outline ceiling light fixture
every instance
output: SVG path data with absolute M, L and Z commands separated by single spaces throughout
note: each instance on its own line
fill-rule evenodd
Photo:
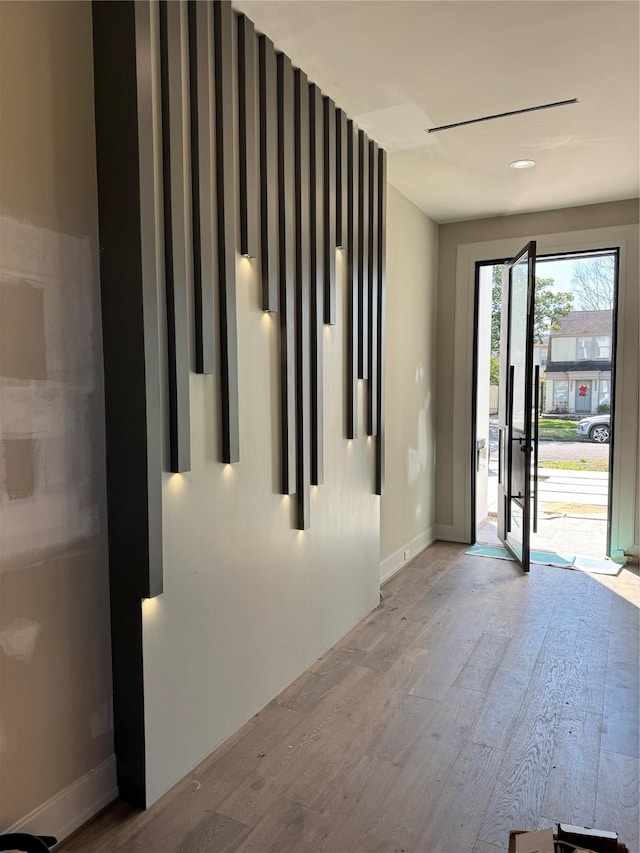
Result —
M 537 164 L 534 160 L 530 159 L 518 159 L 520 160 L 515 160 L 509 163 L 509 167 L 513 169 L 528 169 L 533 167 Z
M 512 116 L 542 110 L 579 103 L 578 98 L 572 99 L 564 100 L 501 113 L 489 115 L 473 119 L 440 126 L 427 129 L 427 133 L 433 133 L 463 126 Z

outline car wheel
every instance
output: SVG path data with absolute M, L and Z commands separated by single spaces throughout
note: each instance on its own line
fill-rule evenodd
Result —
M 591 440 L 600 443 L 605 443 L 609 441 L 610 435 L 610 428 L 605 425 L 599 425 L 594 427 L 590 430 L 589 437 Z

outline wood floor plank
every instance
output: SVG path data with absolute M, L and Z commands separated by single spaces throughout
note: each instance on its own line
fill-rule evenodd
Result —
M 239 853 L 284 853 L 284 851 L 299 851 L 299 853 L 311 853 L 318 849 L 315 837 L 316 828 L 320 821 L 319 813 L 299 803 L 282 800 L 274 804 L 240 846 L 234 848 Z M 211 852 L 218 853 L 217 848 L 210 848 Z
M 542 801 L 554 750 L 564 694 L 564 684 L 570 663 L 565 657 L 554 659 L 543 657 L 537 665 L 522 702 L 521 713 L 515 724 L 499 774 L 499 780 L 495 787 L 479 835 L 481 840 L 500 845 L 507 844 L 509 829 L 516 828 L 528 830 L 536 829 L 539 818 L 542 813 Z
M 509 828 L 538 829 L 563 819 L 617 829 L 633 850 L 638 851 L 638 613 L 640 578 L 626 569 L 617 577 L 593 576 L 535 565 L 527 578 L 514 563 L 465 555 L 465 546 L 438 542 L 385 585 L 383 603 L 145 813 L 118 803 L 60 846 L 61 853 L 237 853 L 411 853 L 505 853 Z
M 353 667 L 331 693 L 324 697 L 309 715 L 269 752 L 265 754 L 254 772 L 243 780 L 218 807 L 219 812 L 254 827 L 275 804 L 281 801 L 292 782 L 303 770 L 306 764 L 330 737 L 332 730 L 372 688 L 379 674 L 363 667 Z
M 318 851 L 327 851 L 331 853 L 341 850 L 357 851 L 367 849 L 369 829 L 377 818 L 384 802 L 395 785 L 402 767 L 364 754 L 356 764 L 337 779 L 323 814 L 326 833 L 318 847 Z
M 370 756 L 395 764 L 404 764 L 410 751 L 419 740 L 427 727 L 431 719 L 440 708 L 441 703 L 409 694 L 404 696 L 395 708 L 393 714 L 381 734 L 376 732 L 369 747 L 366 751 Z
M 639 746 L 640 706 L 640 669 L 632 664 L 611 661 L 607 664 L 604 700 L 602 748 L 607 751 L 622 754 L 634 758 L 640 757 Z
M 609 635 L 608 627 L 586 625 L 579 633 L 575 644 L 573 663 L 568 676 L 565 695 L 565 704 L 574 708 L 602 715 L 604 706 L 605 679 L 603 675 L 606 671 L 608 657 Z
M 500 666 L 510 639 L 499 634 L 495 634 L 485 631 L 474 648 L 472 652 L 454 681 L 456 686 L 483 691 L 487 691 L 496 673 Z
M 610 626 L 610 639 L 609 648 L 610 660 L 615 663 L 623 663 L 638 667 L 640 663 L 640 610 L 637 605 L 621 596 L 614 596 L 611 603 Z M 629 594 L 633 599 L 637 596 Z M 640 579 L 637 584 L 640 586 Z
M 373 823 L 368 827 L 362 843 L 362 849 L 387 853 L 399 853 L 403 850 L 416 850 L 420 836 L 431 817 L 457 757 L 464 743 L 481 699 L 481 694 L 460 688 L 452 688 L 436 714 L 431 719 L 416 742 Z
M 520 716 L 523 701 L 529 685 L 531 674 L 499 669 L 488 687 L 485 700 L 480 709 L 469 734 L 469 740 L 479 744 L 505 750 L 511 740 L 516 723 Z
M 233 853 L 251 831 L 250 827 L 235 821 L 227 817 L 214 812 L 209 814 L 192 830 L 186 836 L 184 840 L 177 849 L 177 853 L 208 853 L 214 849 L 217 853 Z
M 639 760 L 602 750 L 600 761 L 597 796 L 595 825 L 600 828 L 616 831 L 632 852 L 640 849 L 640 835 Z
M 470 850 L 474 845 L 496 781 L 498 771 L 505 756 L 500 751 L 467 742 L 458 755 L 434 812 L 418 840 L 417 849 L 437 853 L 457 853 L 461 850 Z
M 405 621 L 397 624 L 394 628 L 390 629 L 384 638 L 369 652 L 362 658 L 362 666 L 381 671 L 388 670 L 403 652 L 408 645 L 415 639 L 423 628 L 419 623 Z
M 582 826 L 593 826 L 595 821 L 597 784 L 600 755 L 600 741 L 602 726 L 602 716 L 577 709 L 567 709 L 560 720 L 556 740 L 541 807 L 542 815 L 553 821 Z
M 507 848 L 505 847 L 498 846 L 482 841 L 478 841 L 473 848 L 472 853 L 507 853 Z
M 434 651 L 429 665 L 416 680 L 410 691 L 412 696 L 441 701 L 446 695 L 469 660 L 473 650 L 471 646 L 448 645 L 450 646 L 438 646 Z
M 338 648 L 331 654 L 321 667 L 313 671 L 308 678 L 304 679 L 293 692 L 280 701 L 284 707 L 304 713 L 311 711 L 351 670 L 365 655 L 361 650 L 349 648 Z

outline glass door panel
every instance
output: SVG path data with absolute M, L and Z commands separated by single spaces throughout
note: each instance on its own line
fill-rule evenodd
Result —
M 502 290 L 501 357 L 499 408 L 499 472 L 498 495 L 498 536 L 525 571 L 529 571 L 530 531 L 535 480 L 532 487 L 532 469 L 534 430 L 532 419 L 534 312 L 535 286 L 535 242 L 530 242 L 504 270 Z

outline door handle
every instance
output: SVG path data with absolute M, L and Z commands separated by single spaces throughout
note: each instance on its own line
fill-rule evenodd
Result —
M 513 446 L 513 422 L 514 388 L 514 376 L 515 368 L 510 364 L 508 376 L 507 397 L 507 469 L 505 479 L 507 505 L 505 515 L 505 531 L 511 532 L 511 511 L 512 489 Z
M 533 532 L 537 534 L 538 520 L 538 473 L 539 451 L 538 447 L 539 441 L 539 374 L 540 370 L 539 365 L 536 365 L 534 371 L 534 436 L 533 457 L 534 471 L 533 484 L 534 488 L 533 505 Z

